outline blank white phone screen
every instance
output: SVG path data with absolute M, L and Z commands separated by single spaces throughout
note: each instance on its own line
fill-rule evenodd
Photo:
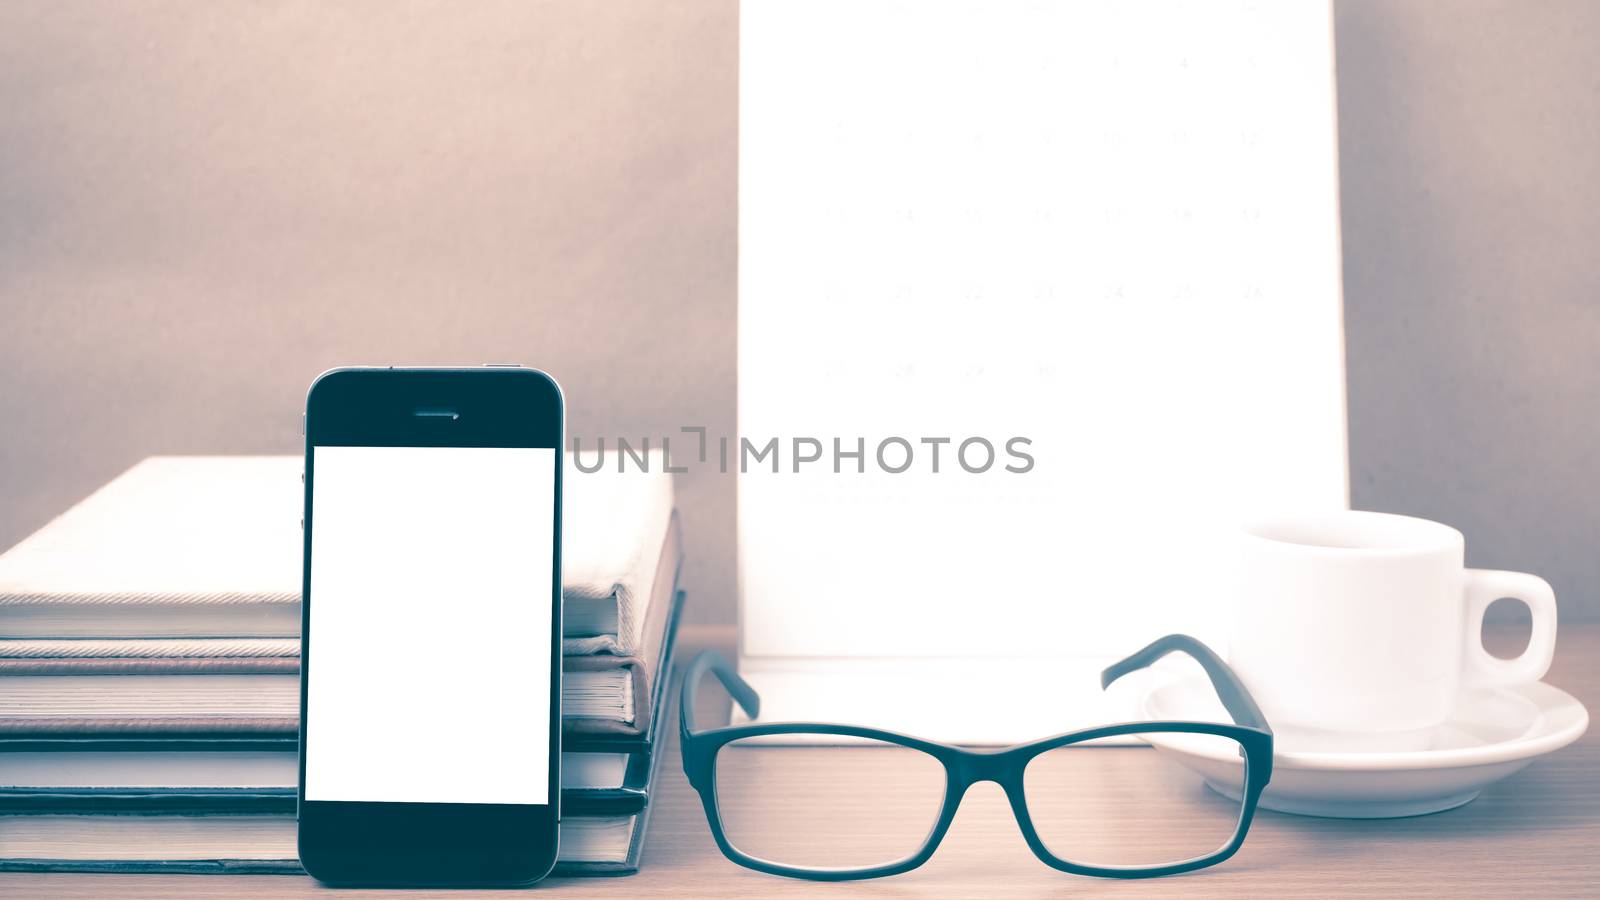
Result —
M 549 802 L 550 703 L 555 451 L 549 448 L 360 447 L 314 446 L 306 724 L 305 800 L 329 801 L 545 804 Z

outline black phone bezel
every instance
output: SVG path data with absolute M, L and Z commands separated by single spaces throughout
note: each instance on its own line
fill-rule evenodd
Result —
M 561 551 L 564 402 L 558 385 L 546 374 L 526 367 L 492 367 L 456 369 L 342 368 L 322 373 L 308 391 L 305 421 L 300 755 L 297 797 L 299 854 L 303 868 L 320 881 L 335 885 L 478 886 L 526 884 L 544 877 L 554 866 L 558 852 L 561 737 Z M 305 712 L 313 661 L 310 621 L 314 466 L 313 446 L 354 446 L 547 447 L 555 449 L 554 560 L 551 594 L 549 801 L 548 805 L 309 801 L 304 797 L 307 732 Z

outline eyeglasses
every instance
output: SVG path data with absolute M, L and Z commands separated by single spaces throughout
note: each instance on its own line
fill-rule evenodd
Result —
M 827 881 L 880 877 L 910 871 L 929 859 L 945 834 L 967 789 L 979 781 L 995 781 L 1004 790 L 1027 844 L 1041 861 L 1059 870 L 1084 875 L 1132 878 L 1170 875 L 1214 865 L 1232 856 L 1242 844 L 1272 767 L 1273 735 L 1262 713 L 1232 670 L 1203 643 L 1185 635 L 1168 635 L 1103 671 L 1102 687 L 1175 651 L 1198 661 L 1235 724 L 1156 720 L 1098 727 L 998 749 L 969 749 L 871 728 L 819 723 L 750 724 L 702 730 L 695 728 L 694 701 L 706 672 L 714 674 L 750 718 L 759 714 L 759 697 L 719 653 L 703 652 L 689 666 L 682 689 L 680 724 L 684 771 L 699 794 L 715 841 L 730 861 L 775 875 Z M 1197 772 L 1152 746 L 1114 746 L 1140 738 L 1155 746 L 1180 750 Z

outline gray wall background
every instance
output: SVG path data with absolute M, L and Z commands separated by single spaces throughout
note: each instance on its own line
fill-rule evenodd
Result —
M 9 545 L 146 454 L 297 452 L 304 391 L 319 371 L 338 364 L 529 362 L 557 374 L 568 396 L 571 435 L 658 435 L 691 423 L 733 433 L 737 29 L 734 3 L 572 2 L 389 3 L 31 2 L 0 2 L 0 547 Z M 685 573 L 698 619 L 731 612 L 732 490 L 720 478 L 687 476 L 678 485 L 691 556 Z
M 734 434 L 737 7 L 731 0 L 528 3 L 97 3 L 12 0 L 0 15 L 0 547 L 14 542 L 139 458 L 152 453 L 296 452 L 303 389 L 319 370 L 341 363 L 528 361 L 554 371 L 567 387 L 573 435 L 660 435 L 691 423 Z M 1600 261 L 1600 6 L 1577 0 L 1530 2 L 1337 3 L 1352 480 L 1356 505 L 1442 518 L 1467 532 L 1472 564 L 1538 571 L 1555 583 L 1565 618 L 1600 618 L 1596 481 Z M 733 479 L 699 471 L 678 481 L 690 554 L 691 621 L 732 621 Z
M 1578 0 L 1429 2 L 1347 2 L 1336 3 L 1343 234 L 1352 498 L 1356 506 L 1425 516 L 1457 525 L 1467 536 L 1469 565 L 1537 572 L 1554 585 L 1563 619 L 1600 619 L 1600 419 L 1600 4 Z

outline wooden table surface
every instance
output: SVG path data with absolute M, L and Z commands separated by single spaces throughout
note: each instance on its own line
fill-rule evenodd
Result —
M 829 885 L 766 876 L 732 865 L 714 847 L 698 801 L 681 774 L 674 729 L 639 875 L 607 879 L 551 879 L 536 889 L 577 896 L 655 897 L 660 896 L 731 897 L 829 894 L 834 896 L 945 897 L 1074 895 L 1225 897 L 1251 896 L 1600 896 L 1600 737 L 1593 729 L 1576 744 L 1540 760 L 1463 807 L 1436 815 L 1394 820 L 1332 820 L 1260 812 L 1241 851 L 1231 860 L 1202 872 L 1161 879 L 1122 881 L 1073 876 L 1046 868 L 1027 850 L 1002 792 L 994 784 L 979 784 L 968 793 L 951 829 L 933 859 L 914 872 L 885 879 Z M 287 876 L 0 874 L 0 897 L 268 897 L 308 895 L 325 891 L 308 878 Z M 1592 708 L 1600 701 L 1600 625 L 1563 625 L 1555 664 L 1546 680 L 1574 694 Z M 683 646 L 731 645 L 732 633 L 722 628 L 685 630 Z M 1491 649 L 1513 640 L 1512 635 L 1490 634 Z M 438 892 L 412 891 L 406 896 L 431 896 Z

